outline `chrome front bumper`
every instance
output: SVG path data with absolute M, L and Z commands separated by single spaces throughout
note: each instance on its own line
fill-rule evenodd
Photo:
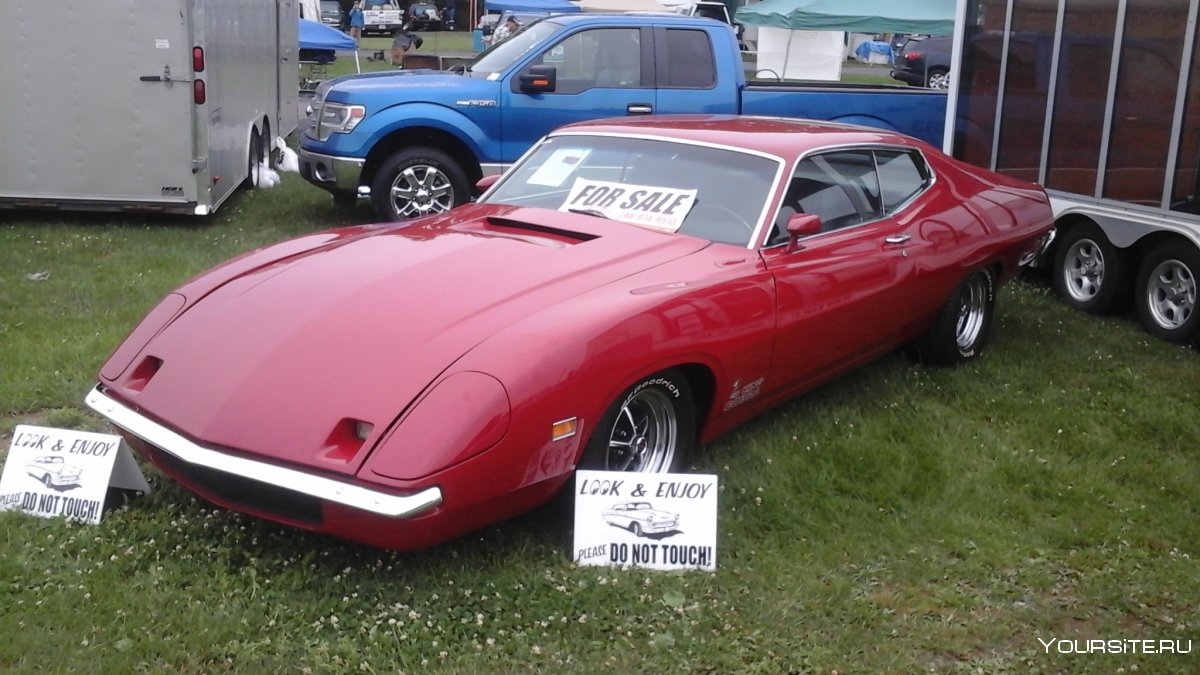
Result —
M 379 491 L 294 469 L 236 456 L 201 446 L 107 396 L 97 386 L 85 398 L 87 405 L 116 425 L 185 463 L 231 474 L 302 494 L 387 517 L 404 518 L 416 516 L 441 504 L 442 496 L 439 488 L 432 487 L 410 495 L 400 495 Z
M 365 163 L 365 159 L 339 157 L 309 152 L 300 147 L 298 154 L 300 173 L 306 180 L 324 189 L 355 193 L 359 193 L 359 182 Z

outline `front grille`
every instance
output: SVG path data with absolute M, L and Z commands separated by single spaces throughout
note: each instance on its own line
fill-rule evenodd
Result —
M 216 499 L 222 500 L 234 506 L 273 515 L 292 522 L 319 527 L 323 520 L 321 500 L 315 497 L 284 488 L 230 473 L 191 464 L 157 448 L 151 449 L 158 461 L 168 473 Z

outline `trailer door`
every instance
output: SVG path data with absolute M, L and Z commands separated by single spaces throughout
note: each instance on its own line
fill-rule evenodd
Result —
M 179 2 L 143 2 L 135 13 L 106 2 L 24 4 L 0 29 L 0 57 L 14 83 L 0 99 L 0 138 L 6 159 L 0 163 L 0 197 L 19 197 L 35 200 L 103 203 L 181 203 L 197 200 L 196 179 L 193 175 L 193 117 L 188 16 Z

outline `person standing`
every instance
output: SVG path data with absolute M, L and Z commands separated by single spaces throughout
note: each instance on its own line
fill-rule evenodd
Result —
M 361 0 L 356 0 L 349 12 L 350 35 L 358 46 L 365 23 Z
M 445 25 L 447 29 L 453 31 L 455 28 L 456 8 L 457 0 L 447 0 L 443 14 L 445 21 Z

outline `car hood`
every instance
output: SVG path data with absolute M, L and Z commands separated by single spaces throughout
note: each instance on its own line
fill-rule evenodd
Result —
M 345 76 L 332 80 L 328 89 L 317 90 L 325 100 L 346 103 L 366 103 L 372 112 L 394 104 L 420 101 L 439 102 L 453 101 L 463 96 L 464 92 L 495 97 L 496 85 L 491 82 L 475 79 L 451 72 L 428 69 L 412 69 L 414 70 L 386 71 Z
M 589 216 L 507 207 L 469 206 L 444 216 L 386 227 L 365 236 L 354 237 L 253 270 L 225 282 L 181 314 L 154 337 L 115 387 L 142 409 L 199 441 L 285 461 L 352 473 L 369 453 L 361 451 L 353 461 L 331 462 L 321 454 L 346 420 L 369 422 L 375 430 L 367 445 L 378 439 L 401 411 L 447 368 L 476 345 L 515 322 L 598 287 L 704 248 L 709 242 L 689 237 L 663 234 Z M 147 359 L 162 361 L 148 381 L 130 385 Z

